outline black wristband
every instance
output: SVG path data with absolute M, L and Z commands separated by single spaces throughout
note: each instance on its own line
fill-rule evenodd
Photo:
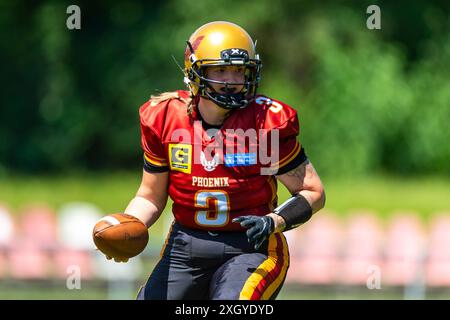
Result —
M 306 198 L 299 194 L 296 194 L 290 198 L 283 203 L 274 210 L 274 213 L 280 215 L 285 220 L 286 224 L 284 231 L 287 231 L 297 227 L 306 222 L 311 218 L 312 214 L 312 209 L 309 203 Z

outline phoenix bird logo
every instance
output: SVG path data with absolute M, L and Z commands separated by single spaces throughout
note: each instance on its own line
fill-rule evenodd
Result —
M 203 151 L 201 151 L 200 160 L 201 158 L 201 163 L 206 171 L 209 172 L 213 171 L 219 163 L 219 155 L 217 154 L 215 154 L 212 160 L 208 161 L 207 162 L 206 157 Z

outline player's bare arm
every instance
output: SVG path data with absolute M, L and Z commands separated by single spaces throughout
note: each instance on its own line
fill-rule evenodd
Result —
M 312 214 L 323 208 L 325 203 L 325 191 L 322 182 L 313 165 L 309 160 L 306 160 L 296 168 L 284 174 L 277 176 L 278 180 L 285 186 L 292 195 L 301 195 L 307 202 L 311 208 Z M 283 231 L 286 226 L 284 219 L 279 215 L 273 213 L 269 214 L 275 220 L 275 231 Z
M 284 174 L 277 176 L 278 180 L 286 187 L 291 194 L 300 193 L 309 201 L 314 213 L 324 207 L 325 201 L 325 194 L 323 184 L 312 163 L 308 159 L 296 168 Z
M 157 221 L 161 214 L 166 204 L 168 195 L 167 189 L 169 178 L 168 172 L 151 173 L 144 170 L 141 184 L 135 196 L 130 202 L 123 214 L 115 214 L 109 215 L 99 220 L 94 227 L 93 234 L 94 241 L 99 250 L 103 252 L 108 260 L 114 259 L 117 262 L 127 262 L 129 258 L 135 256 L 143 251 L 148 241 L 148 234 L 147 229 Z
M 126 208 L 125 213 L 135 216 L 143 222 L 148 228 L 156 222 L 164 209 L 167 201 L 168 195 L 167 189 L 169 181 L 169 172 L 153 173 L 149 173 L 144 170 L 141 184 L 134 198 L 130 202 Z

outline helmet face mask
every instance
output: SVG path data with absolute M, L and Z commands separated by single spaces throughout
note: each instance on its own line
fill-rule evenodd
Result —
M 200 81 L 199 94 L 213 101 L 219 106 L 223 108 L 230 109 L 243 108 L 255 97 L 259 79 L 258 67 L 254 65 L 238 65 L 244 67 L 244 82 L 227 82 L 214 79 L 207 77 L 207 69 L 216 66 L 228 67 L 236 65 L 224 63 L 203 65 L 197 69 L 194 63 L 193 68 L 194 76 Z M 240 91 L 236 92 L 236 87 L 242 87 Z M 215 90 L 220 87 L 220 91 Z
M 228 22 L 212 22 L 201 27 L 193 34 L 188 42 L 185 54 L 185 81 L 194 96 L 199 95 L 214 102 L 219 106 L 226 109 L 235 109 L 245 107 L 255 96 L 260 79 L 261 61 L 256 53 L 253 41 L 243 28 Z M 244 67 L 244 82 L 226 82 L 214 79 L 208 78 L 206 72 L 208 67 L 230 67 Z M 220 84 L 222 90 L 218 91 L 212 86 L 218 87 Z M 239 92 L 235 92 L 237 86 L 242 87 Z

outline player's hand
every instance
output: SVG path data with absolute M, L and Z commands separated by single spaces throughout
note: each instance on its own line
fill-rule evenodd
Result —
M 254 248 L 257 250 L 261 245 L 269 236 L 274 230 L 274 220 L 269 216 L 250 216 L 243 216 L 233 219 L 232 222 L 239 223 L 243 227 L 248 229 L 246 232 L 248 239 L 249 243 L 254 243 Z
M 128 262 L 128 259 L 124 258 L 113 258 L 109 256 L 105 255 L 106 259 L 109 260 L 114 259 L 114 261 L 118 263 L 122 262 L 124 263 Z

